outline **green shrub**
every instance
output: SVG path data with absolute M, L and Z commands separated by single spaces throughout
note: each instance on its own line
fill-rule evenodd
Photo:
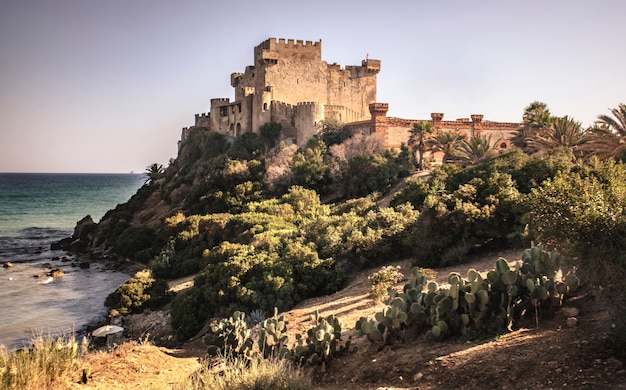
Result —
M 521 220 L 523 210 L 521 206 L 522 195 L 517 188 L 517 184 L 509 172 L 509 168 L 492 169 L 497 165 L 492 161 L 466 169 L 457 166 L 445 165 L 434 171 L 428 180 L 410 183 L 401 194 L 396 195 L 392 204 L 397 204 L 408 201 L 420 210 L 420 214 L 412 227 L 407 229 L 405 247 L 412 245 L 416 265 L 431 267 L 463 262 L 472 251 L 495 245 L 523 243 L 524 225 Z
M 400 271 L 401 267 L 397 266 L 396 267 L 390 266 L 383 266 L 381 269 L 373 274 L 368 278 L 370 282 L 370 297 L 376 300 L 379 300 L 387 294 L 388 289 L 404 277 L 404 276 Z
M 130 227 L 123 231 L 114 243 L 113 248 L 117 254 L 134 259 L 134 260 L 146 263 L 157 254 L 164 243 L 162 239 L 158 236 L 154 230 L 146 227 Z
M 116 309 L 121 315 L 140 313 L 146 310 L 155 308 L 169 300 L 169 296 L 167 292 L 168 286 L 164 280 L 157 280 L 153 278 L 150 270 L 144 270 L 137 273 L 133 277 L 129 279 L 106 298 L 105 305 L 111 309 Z
M 394 159 L 389 155 L 385 156 L 378 154 L 372 154 L 370 155 L 358 155 L 349 160 L 350 181 L 353 195 L 358 196 L 364 196 L 376 192 L 386 193 L 394 183 L 398 180 L 400 168 Z
M 419 214 L 408 204 L 396 208 L 371 209 L 362 215 L 357 215 L 354 211 L 334 213 L 329 216 L 320 216 L 314 223 L 307 226 L 307 237 L 315 243 L 320 256 L 340 258 L 349 260 L 360 265 L 376 265 L 382 262 L 400 258 L 408 253 L 413 245 L 410 241 L 408 228 L 414 224 Z
M 251 132 L 246 132 L 236 138 L 226 153 L 229 158 L 241 160 L 248 160 L 256 158 L 262 155 L 265 151 L 267 149 L 266 142 L 259 134 Z
M 314 190 L 318 193 L 323 195 L 328 192 L 328 187 L 331 182 L 330 173 L 331 163 L 326 160 L 325 156 L 327 148 L 323 141 L 312 139 L 304 150 L 298 152 L 294 155 L 291 169 L 293 174 L 295 184 L 306 188 Z
M 619 355 L 626 345 L 626 339 L 623 335 L 624 327 L 620 325 L 626 316 L 626 291 L 624 284 L 626 274 L 626 169 L 623 164 L 612 161 L 602 162 L 594 160 L 589 164 L 581 164 L 574 170 L 557 174 L 553 179 L 544 181 L 542 185 L 532 190 L 526 199 L 525 205 L 527 209 L 526 220 L 531 234 L 551 246 L 571 256 L 585 281 L 594 288 L 605 290 L 604 299 L 608 300 L 613 322 L 616 326 L 611 333 L 611 347 Z
M 270 148 L 275 146 L 277 139 L 279 138 L 282 131 L 282 124 L 274 122 L 269 122 L 264 124 L 260 128 L 260 134 Z
M 193 288 L 176 297 L 172 304 L 171 313 L 171 325 L 177 336 L 178 340 L 182 341 L 186 341 L 200 331 L 209 317 L 212 308 L 200 289 Z

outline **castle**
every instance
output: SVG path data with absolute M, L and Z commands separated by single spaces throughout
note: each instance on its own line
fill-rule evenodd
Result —
M 249 131 L 258 132 L 262 125 L 269 122 L 280 123 L 283 127 L 283 138 L 290 139 L 299 146 L 304 146 L 308 140 L 318 132 L 320 122 L 326 118 L 334 118 L 353 133 L 374 134 L 382 137 L 387 147 L 399 147 L 409 139 L 411 126 L 421 120 L 387 117 L 388 104 L 376 102 L 376 77 L 381 68 L 381 61 L 367 58 L 357 65 L 343 67 L 335 63 L 329 64 L 321 58 L 322 42 L 300 41 L 270 38 L 254 48 L 254 65 L 246 66 L 244 73 L 232 73 L 230 79 L 234 92 L 234 102 L 227 98 L 211 98 L 210 113 L 195 114 L 195 125 L 230 136 L 238 136 Z M 483 115 L 474 114 L 470 117 L 449 121 L 443 121 L 443 113 L 432 113 L 430 120 L 434 131 L 451 130 L 473 137 L 483 134 L 490 135 L 492 144 L 499 148 L 508 148 L 513 134 L 519 127 L 520 123 L 506 123 L 483 120 Z M 180 141 L 186 138 L 188 129 L 184 127 Z

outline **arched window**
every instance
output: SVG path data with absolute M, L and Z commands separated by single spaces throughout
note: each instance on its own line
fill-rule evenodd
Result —
M 236 128 L 236 134 L 238 137 L 241 133 L 241 124 L 239 123 L 237 123 Z
M 264 103 L 263 106 L 263 111 L 266 111 L 267 109 L 267 103 Z

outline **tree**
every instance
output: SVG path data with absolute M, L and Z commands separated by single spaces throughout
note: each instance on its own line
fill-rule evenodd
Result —
M 532 153 L 536 152 L 536 148 L 534 144 L 534 140 L 538 132 L 549 126 L 552 120 L 552 117 L 548 107 L 544 102 L 535 101 L 525 108 L 523 116 L 522 124 L 517 133 L 512 139 L 512 143 L 528 153 Z
M 292 170 L 294 177 L 295 184 L 314 190 L 321 194 L 326 194 L 330 183 L 330 174 L 331 164 L 325 158 L 327 147 L 323 141 L 315 139 L 310 139 L 304 151 L 299 151 L 293 156 Z
M 336 144 L 340 144 L 350 137 L 350 132 L 334 117 L 328 117 L 319 122 L 320 131 L 316 134 L 316 138 L 321 139 L 329 147 Z
M 610 110 L 614 117 L 607 115 L 599 115 L 598 120 L 589 131 L 586 137 L 586 143 L 583 148 L 591 155 L 594 155 L 601 159 L 614 158 L 618 159 L 624 157 L 626 150 L 626 104 L 620 103 L 618 107 Z
M 488 160 L 497 153 L 491 144 L 491 136 L 481 135 L 467 140 L 463 140 L 457 153 L 458 158 L 462 162 L 474 165 Z
M 162 177 L 165 171 L 164 165 L 156 163 L 154 163 L 146 167 L 146 172 L 145 170 L 144 175 L 146 178 L 143 185 L 153 182 Z
M 419 151 L 418 169 L 423 171 L 423 157 L 425 150 L 425 139 L 433 132 L 432 123 L 430 122 L 421 121 L 417 123 L 414 123 L 412 129 L 408 131 L 412 134 L 409 136 L 408 144 L 411 149 L 412 155 L 414 158 L 415 154 L 415 150 Z
M 568 116 L 562 117 L 553 117 L 548 126 L 541 129 L 535 134 L 533 141 L 536 151 L 543 151 L 559 147 L 567 147 L 573 149 L 577 148 L 584 143 L 584 132 L 581 123 Z
M 442 163 L 447 163 L 449 159 L 455 155 L 459 149 L 461 144 L 465 138 L 465 136 L 459 133 L 450 131 L 441 131 L 441 132 L 426 140 L 426 144 L 428 149 L 434 152 L 442 152 L 443 154 Z
M 260 126 L 260 134 L 262 138 L 266 141 L 269 147 L 274 147 L 281 134 L 282 130 L 282 124 L 275 122 L 268 122 Z

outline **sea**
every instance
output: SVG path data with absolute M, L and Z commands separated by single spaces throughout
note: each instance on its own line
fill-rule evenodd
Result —
M 71 235 L 78 221 L 89 214 L 97 223 L 107 211 L 126 201 L 143 185 L 146 177 L 142 174 L 72 174 L 0 173 L 0 344 L 9 350 L 28 346 L 32 340 L 42 336 L 52 337 L 82 334 L 86 326 L 104 317 L 107 312 L 103 302 L 107 296 L 130 277 L 126 274 L 106 269 L 104 265 L 96 263 L 86 270 L 78 266 L 84 259 L 61 250 L 51 250 L 51 244 Z M 47 276 L 47 272 L 60 267 L 64 273 L 63 277 L 54 278 Z M 13 267 L 3 267 L 9 261 Z

